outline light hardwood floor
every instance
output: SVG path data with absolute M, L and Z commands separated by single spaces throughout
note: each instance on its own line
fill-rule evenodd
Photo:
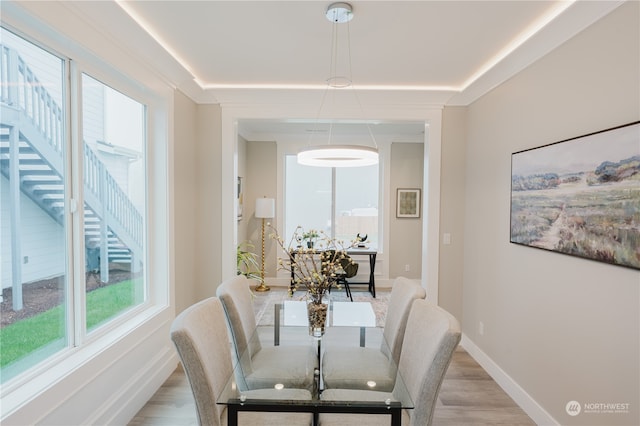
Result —
M 509 425 L 536 425 L 524 412 L 496 383 L 488 374 L 463 348 L 459 347 L 454 355 L 442 385 L 433 419 L 433 425 L 453 425 L 457 426 L 468 425 Z M 194 400 L 183 369 L 179 366 L 176 370 L 132 420 L 128 426 L 164 425 L 179 426 L 197 425 Z

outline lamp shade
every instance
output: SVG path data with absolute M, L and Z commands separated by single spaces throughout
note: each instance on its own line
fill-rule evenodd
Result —
M 256 218 L 273 218 L 275 215 L 275 200 L 272 198 L 256 198 L 255 215 Z

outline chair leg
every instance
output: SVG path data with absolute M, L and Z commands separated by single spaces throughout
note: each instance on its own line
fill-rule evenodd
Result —
M 351 302 L 353 302 L 352 294 L 350 289 L 349 284 L 346 280 L 344 280 L 344 284 L 346 293 L 349 297 Z
M 353 300 L 351 292 L 348 281 L 344 277 L 340 277 L 337 282 L 337 283 L 342 285 L 344 286 L 346 295 L 351 299 L 349 300 L 353 302 Z

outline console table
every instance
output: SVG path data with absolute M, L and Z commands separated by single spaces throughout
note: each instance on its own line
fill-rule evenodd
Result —
M 349 286 L 353 285 L 364 284 L 368 285 L 368 290 L 374 298 L 376 297 L 375 284 L 375 276 L 374 276 L 377 253 L 377 251 L 372 249 L 362 248 L 354 248 L 347 250 L 347 254 L 352 257 L 355 256 L 368 256 L 369 260 L 370 271 L 369 278 L 368 282 L 353 282 L 349 281 Z
M 357 256 L 368 256 L 370 270 L 369 275 L 369 280 L 365 282 L 356 282 L 348 281 L 349 286 L 356 285 L 368 285 L 368 290 L 371 294 L 374 299 L 376 297 L 375 282 L 375 269 L 377 253 L 376 249 L 360 248 L 354 247 L 346 250 L 347 255 L 352 257 Z M 294 272 L 292 268 L 291 275 L 291 285 L 293 285 L 294 276 Z M 319 254 L 323 251 L 320 249 L 315 250 Z M 292 254 L 295 256 L 297 252 L 293 250 Z

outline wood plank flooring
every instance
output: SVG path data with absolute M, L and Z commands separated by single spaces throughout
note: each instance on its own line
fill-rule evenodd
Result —
M 463 348 L 459 347 L 454 355 L 442 385 L 434 415 L 433 425 L 438 426 L 456 425 L 454 426 L 469 425 L 479 426 L 500 425 L 521 426 L 535 424 L 526 414 L 496 383 L 488 374 Z M 179 366 L 176 370 L 132 420 L 128 426 L 166 425 L 177 426 L 186 426 L 197 425 L 194 400 L 183 369 Z

